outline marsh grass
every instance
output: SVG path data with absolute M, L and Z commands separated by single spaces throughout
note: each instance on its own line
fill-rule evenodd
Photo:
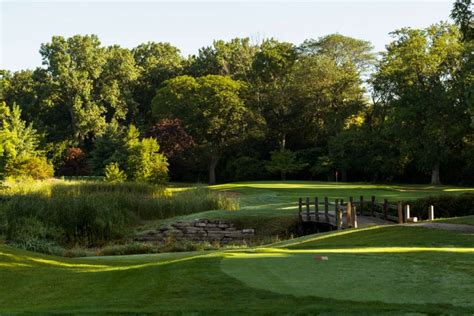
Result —
M 0 191 L 0 227 L 9 239 L 15 242 L 26 243 L 32 240 L 42 240 L 53 241 L 63 246 L 100 246 L 111 240 L 120 240 L 124 238 L 130 233 L 132 228 L 144 220 L 162 219 L 210 210 L 235 210 L 239 208 L 238 201 L 214 193 L 203 187 L 198 186 L 173 190 L 165 187 L 141 183 L 109 183 L 94 181 L 57 181 L 7 182 Z

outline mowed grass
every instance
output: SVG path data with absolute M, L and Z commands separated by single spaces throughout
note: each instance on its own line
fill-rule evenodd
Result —
M 231 314 L 251 314 L 368 313 L 379 314 L 422 313 L 473 314 L 474 308 L 474 235 L 420 227 L 400 226 L 383 226 L 313 235 L 260 247 L 236 250 L 70 259 L 37 254 L 0 245 L 0 313 L 96 313 Z M 294 216 L 296 209 L 295 203 L 299 197 L 314 196 L 346 199 L 350 196 L 371 195 L 392 200 L 409 199 L 438 194 L 457 194 L 473 190 L 469 188 L 419 186 L 378 186 L 359 184 L 333 184 L 309 182 L 261 182 L 222 185 L 210 187 L 213 191 L 238 193 L 241 209 L 236 211 L 212 211 L 188 215 L 186 217 L 247 218 L 263 221 L 271 217 Z M 327 256 L 328 260 L 316 260 L 322 256 Z
M 432 313 L 474 313 L 474 235 L 417 227 L 386 226 L 309 236 L 263 247 L 241 250 L 71 259 L 46 256 L 0 246 L 0 311 L 5 313 L 24 312 L 53 312 L 96 313 L 100 312 L 229 314 L 236 313 L 259 313 L 263 314 L 331 312 L 340 313 L 392 313 L 409 312 Z M 327 256 L 328 260 L 315 260 L 319 256 Z
M 252 217 L 256 218 L 292 216 L 297 212 L 298 199 L 308 197 L 314 202 L 314 197 L 318 197 L 320 202 L 327 196 L 332 204 L 336 198 L 348 201 L 351 196 L 358 201 L 360 196 L 364 196 L 365 201 L 370 201 L 371 196 L 375 196 L 378 202 L 382 202 L 385 197 L 392 203 L 399 201 L 412 200 L 425 197 L 439 195 L 458 195 L 464 193 L 474 193 L 474 188 L 469 187 L 447 186 L 417 185 L 384 185 L 376 184 L 354 183 L 317 182 L 311 181 L 267 181 L 263 182 L 240 182 L 210 186 L 211 190 L 237 198 L 240 204 L 240 209 L 232 212 L 220 211 L 208 211 L 184 216 L 179 218 L 227 218 Z

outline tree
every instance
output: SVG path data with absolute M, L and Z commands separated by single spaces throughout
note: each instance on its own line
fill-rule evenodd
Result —
M 98 98 L 106 111 L 106 118 L 109 122 L 113 119 L 120 121 L 125 121 L 128 113 L 132 118 L 138 114 L 137 105 L 133 97 L 132 89 L 139 75 L 139 70 L 135 63 L 134 57 L 131 51 L 115 45 L 105 48 L 105 63 L 97 83 L 99 94 Z
M 280 173 L 281 177 L 281 180 L 286 180 L 286 175 L 296 172 L 305 168 L 308 164 L 298 162 L 297 158 L 295 153 L 289 150 L 279 150 L 271 152 L 271 160 L 267 163 L 266 168 L 269 172 L 274 173 Z
M 363 79 L 374 62 L 373 46 L 369 42 L 337 34 L 333 34 L 314 40 L 306 40 L 298 49 L 300 55 L 294 71 L 294 89 L 297 99 L 297 103 L 301 105 L 304 115 L 302 119 L 311 130 L 308 134 L 316 140 L 324 140 L 333 137 L 346 128 L 350 121 L 359 115 L 366 103 L 364 92 Z
M 101 175 L 105 167 L 109 164 L 113 162 L 119 163 L 122 166 L 126 166 L 127 156 L 125 146 L 125 129 L 121 126 L 116 121 L 112 121 L 106 128 L 104 133 L 95 140 L 92 151 L 90 152 L 91 156 L 90 161 L 94 174 Z
M 166 85 L 158 91 L 153 101 L 153 114 L 157 119 L 168 118 L 182 120 L 184 127 L 192 136 L 196 143 L 206 151 L 209 164 L 209 184 L 216 183 L 215 169 L 223 151 L 226 147 L 244 137 L 249 123 L 252 119 L 252 114 L 240 96 L 244 87 L 243 83 L 224 76 L 209 75 L 195 79 L 189 76 L 182 76 L 169 80 Z
M 234 79 L 239 80 L 247 80 L 250 73 L 254 56 L 257 50 L 257 46 L 251 45 L 249 38 L 235 38 L 227 42 L 222 40 L 214 41 L 212 46 L 204 47 L 200 49 L 198 55 L 190 57 L 190 64 L 187 71 L 190 74 L 196 77 L 208 75 L 212 74 L 215 75 L 230 76 Z
M 126 180 L 126 176 L 125 172 L 120 169 L 120 167 L 118 163 L 111 163 L 107 164 L 104 171 L 105 177 L 105 181 L 114 183 L 118 183 L 123 182 Z
M 44 178 L 53 176 L 53 168 L 38 149 L 40 139 L 36 131 L 31 124 L 27 125 L 27 123 L 21 119 L 21 109 L 15 104 L 11 109 L 7 107 L 5 102 L 0 102 L 0 172 L 5 176 L 30 176 L 34 178 Z
M 295 64 L 297 56 L 295 47 L 290 43 L 281 42 L 271 39 L 263 42 L 255 56 L 252 66 L 253 73 L 252 82 L 252 90 L 254 108 L 258 110 L 264 118 L 267 125 L 267 132 L 272 136 L 277 139 L 278 145 L 282 151 L 286 148 L 287 135 L 296 127 L 294 123 L 299 115 L 298 106 L 292 99 L 293 94 L 291 91 L 291 72 Z
M 457 77 L 457 88 L 459 95 L 459 102 L 468 107 L 471 117 L 471 126 L 474 127 L 474 18 L 472 8 L 472 0 L 456 0 L 452 8 L 451 16 L 460 29 L 460 40 L 464 43 L 464 48 L 462 56 L 462 65 Z
M 132 53 L 139 71 L 139 77 L 133 89 L 134 100 L 138 103 L 138 108 L 140 115 L 140 119 L 145 122 L 149 121 L 151 114 L 151 102 L 157 90 L 162 87 L 165 81 L 181 74 L 184 62 L 184 60 L 180 53 L 179 49 L 167 43 L 148 42 L 148 43 L 141 44 L 132 50 Z
M 100 47 L 100 42 L 97 36 L 93 35 L 89 36 L 81 36 L 77 35 L 67 39 L 59 36 L 53 36 L 51 43 L 42 44 L 40 51 L 43 59 L 43 63 L 56 83 L 58 90 L 56 96 L 56 102 L 67 108 L 72 128 L 72 138 L 78 141 L 82 141 L 86 138 L 103 132 L 106 124 L 105 115 L 106 111 L 104 107 L 95 96 L 96 91 L 97 82 L 102 72 L 103 67 L 106 62 L 106 53 L 104 49 Z
M 168 159 L 176 157 L 180 155 L 191 148 L 195 145 L 193 138 L 187 133 L 183 126 L 183 123 L 178 119 L 169 119 L 165 118 L 160 120 L 159 122 L 153 125 L 148 135 L 156 139 L 160 145 L 161 151 Z
M 356 70 L 360 74 L 364 73 L 375 63 L 375 56 L 372 51 L 373 47 L 370 42 L 349 37 L 338 34 L 332 34 L 322 37 L 317 40 L 307 40 L 299 47 L 299 51 L 302 56 L 326 56 L 335 63 L 338 67 L 345 68 L 352 71 Z
M 422 171 L 427 169 L 431 171 L 431 184 L 440 184 L 440 164 L 447 160 L 450 150 L 458 146 L 464 132 L 464 126 L 468 125 L 469 118 L 466 114 L 466 109 L 459 105 L 453 99 L 453 93 L 454 80 L 461 64 L 462 45 L 459 41 L 459 34 L 456 27 L 446 24 L 438 24 L 422 30 L 405 28 L 392 33 L 395 40 L 389 44 L 379 64 L 373 81 L 375 93 L 384 106 L 389 108 L 390 124 L 393 135 L 398 139 L 403 155 L 414 160 Z

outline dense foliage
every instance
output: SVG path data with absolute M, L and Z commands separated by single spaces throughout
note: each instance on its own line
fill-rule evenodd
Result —
M 467 193 L 456 196 L 441 195 L 418 199 L 410 202 L 412 216 L 416 216 L 421 219 L 428 219 L 428 210 L 431 205 L 435 206 L 435 216 L 444 218 L 447 217 L 459 217 L 463 216 L 474 215 L 474 194 L 470 193 Z
M 253 45 L 248 38 L 215 41 L 211 46 L 201 48 L 196 56 L 183 57 L 178 49 L 167 43 L 148 42 L 132 49 L 102 45 L 96 35 L 78 35 L 68 38 L 56 36 L 39 48 L 44 65 L 36 69 L 14 72 L 0 71 L 0 111 L 0 172 L 11 171 L 32 158 L 38 163 L 45 156 L 54 166 L 56 175 L 104 175 L 104 168 L 112 163 L 118 164 L 128 179 L 163 183 L 169 174 L 172 180 L 206 180 L 210 182 L 284 177 L 332 179 L 336 172 L 345 180 L 391 181 L 465 183 L 474 182 L 474 107 L 473 64 L 474 36 L 471 0 L 456 0 L 451 13 L 455 25 L 442 22 L 423 29 L 403 28 L 391 33 L 393 39 L 378 56 L 369 42 L 337 34 L 306 40 L 300 45 L 269 39 Z

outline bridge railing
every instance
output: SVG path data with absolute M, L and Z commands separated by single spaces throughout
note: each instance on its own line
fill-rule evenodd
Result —
M 398 223 L 416 222 L 418 218 L 410 216 L 410 203 L 397 202 L 396 204 L 389 204 L 385 197 L 382 202 L 378 202 L 375 196 L 371 196 L 370 201 L 365 201 L 363 196 L 360 196 L 358 201 L 354 201 L 353 196 L 346 202 L 342 199 L 335 199 L 334 202 L 330 202 L 328 197 L 325 197 L 320 201 L 317 196 L 312 199 L 308 197 L 299 199 L 298 208 L 301 221 L 306 222 L 326 223 L 342 229 L 342 216 L 347 215 L 346 225 L 348 227 L 357 227 L 357 215 L 367 215 Z M 434 206 L 430 205 L 428 212 L 428 220 L 434 220 Z M 391 214 L 390 210 L 396 210 L 396 215 Z M 367 213 L 367 207 L 369 210 Z

